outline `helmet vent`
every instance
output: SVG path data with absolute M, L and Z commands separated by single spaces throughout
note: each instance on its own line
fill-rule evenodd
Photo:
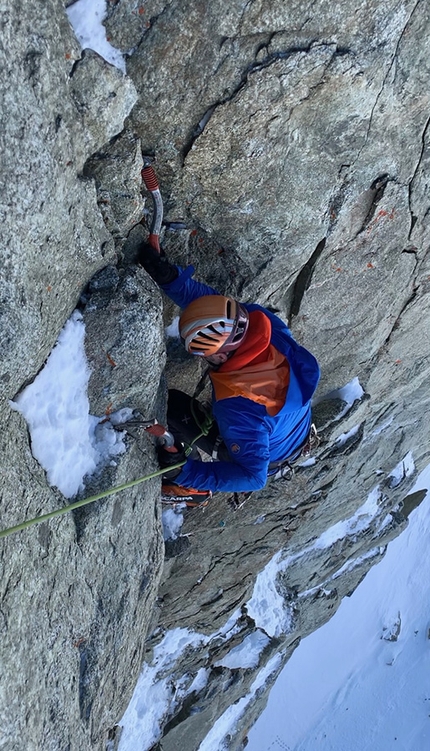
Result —
M 201 330 L 198 334 L 198 338 L 201 338 L 206 339 L 210 341 L 217 341 L 216 338 L 216 336 L 211 336 L 208 334 L 202 331 Z M 212 330 L 215 335 L 216 333 L 216 331 L 211 327 L 207 327 L 210 328 Z

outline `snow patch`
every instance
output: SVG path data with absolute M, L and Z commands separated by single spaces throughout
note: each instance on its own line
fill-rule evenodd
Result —
M 373 549 L 362 555 L 348 561 L 325 581 L 310 589 L 302 591 L 297 595 L 300 600 L 311 596 L 322 590 L 327 594 L 331 593 L 333 587 L 328 588 L 335 580 L 347 572 L 351 572 L 356 568 L 361 566 L 367 560 L 381 556 L 385 550 L 380 546 Z
M 279 574 L 300 558 L 316 550 L 327 549 L 344 537 L 355 536 L 370 526 L 374 518 L 379 512 L 380 490 L 378 485 L 370 493 L 365 503 L 357 510 L 353 516 L 337 523 L 325 531 L 311 544 L 300 551 L 283 559 L 281 550 L 275 554 L 263 570 L 257 577 L 252 596 L 246 605 L 248 614 L 254 619 L 256 626 L 269 635 L 275 637 L 286 633 L 290 630 L 292 620 L 291 609 L 278 589 L 277 579 Z M 379 529 L 391 521 L 391 516 L 387 515 L 382 522 Z
M 355 377 L 343 387 L 330 393 L 329 396 L 333 398 L 336 397 L 347 403 L 349 407 L 353 405 L 355 401 L 360 400 L 365 393 L 359 381 L 358 377 Z
M 393 422 L 394 418 L 392 415 L 391 417 L 382 424 L 377 428 L 370 434 L 372 437 L 377 436 L 390 427 Z
M 280 653 L 270 659 L 266 666 L 260 670 L 249 691 L 243 698 L 231 705 L 215 723 L 212 729 L 200 745 L 197 751 L 224 751 L 227 747 L 227 736 L 233 732 L 236 726 L 238 721 L 258 692 L 267 682 L 273 673 L 278 669 L 282 659 L 282 654 Z
M 114 430 L 110 423 L 101 422 L 100 418 L 90 415 L 87 389 L 90 373 L 84 349 L 85 327 L 80 313 L 75 311 L 65 325 L 45 365 L 32 383 L 22 391 L 10 405 L 15 410 L 21 413 L 27 422 L 30 432 L 32 453 L 47 473 L 48 484 L 58 488 L 66 498 L 71 498 L 84 488 L 84 478 L 110 463 L 115 463 L 115 458 L 127 450 L 123 440 L 125 433 Z
M 281 562 L 281 550 L 273 556 L 273 557 L 257 577 L 252 596 L 246 605 L 248 614 L 255 622 L 256 627 L 262 630 L 270 636 L 279 636 L 283 633 L 288 633 L 291 625 L 291 611 L 286 607 L 284 598 L 279 592 L 277 586 L 277 581 L 278 573 L 283 570 L 284 566 Z
M 175 683 L 171 672 L 176 661 L 187 648 L 202 648 L 208 638 L 185 629 L 177 628 L 167 632 L 162 641 L 155 647 L 152 664 L 145 664 L 128 707 L 120 723 L 123 729 L 117 751 L 149 751 L 161 736 L 161 728 L 165 717 L 170 715 L 184 698 L 198 686 L 200 691 L 204 686 L 207 679 L 206 671 L 199 671 L 187 690 L 185 686 L 186 675 L 181 681 Z
M 320 402 L 332 399 L 339 399 L 346 403 L 344 408 L 335 419 L 336 422 L 343 418 L 357 400 L 361 400 L 365 392 L 361 386 L 357 376 L 348 383 L 342 387 L 329 392 L 323 396 L 315 399 L 312 403 L 314 406 Z
M 389 475 L 388 474 L 389 486 L 390 488 L 394 488 L 398 486 L 402 481 L 408 477 L 412 476 L 415 470 L 415 464 L 413 458 L 412 452 L 408 452 L 402 460 L 397 464 Z
M 314 466 L 316 463 L 316 459 L 315 457 L 311 457 L 302 462 L 298 462 L 296 466 L 298 466 L 302 468 L 307 467 Z
M 180 504 L 176 507 L 171 509 L 167 509 L 162 512 L 163 537 L 165 541 L 169 539 L 176 539 L 180 533 L 184 518 L 182 510 L 187 505 L 186 504 Z
M 349 536 L 354 536 L 365 529 L 369 527 L 372 521 L 379 511 L 379 501 L 381 498 L 381 493 L 378 485 L 370 492 L 365 503 L 357 510 L 353 516 L 348 519 L 338 522 L 327 530 L 315 541 L 314 546 L 317 549 L 324 549 L 332 545 L 340 539 Z
M 169 338 L 180 338 L 179 327 L 179 316 L 176 316 L 172 321 L 166 328 L 165 326 L 165 336 Z
M 215 667 L 220 666 L 227 667 L 231 669 L 245 668 L 254 668 L 258 666 L 261 653 L 270 641 L 270 637 L 258 630 L 248 635 L 238 646 L 232 649 L 222 658 L 214 664 Z
M 344 444 L 358 433 L 363 423 L 359 423 L 359 424 L 353 427 L 352 429 L 345 433 L 340 434 L 337 438 L 335 442 L 336 449 L 344 445 Z
M 230 638 L 240 631 L 240 628 L 237 623 L 242 614 L 240 607 L 235 611 L 234 611 L 226 623 L 211 638 L 216 637 Z
M 69 20 L 82 49 L 89 48 L 96 52 L 108 62 L 119 69 L 124 73 L 126 72 L 125 60 L 122 52 L 111 45 L 106 37 L 106 30 L 102 23 L 107 14 L 107 7 L 106 0 L 78 0 L 73 5 L 69 6 L 66 10 Z

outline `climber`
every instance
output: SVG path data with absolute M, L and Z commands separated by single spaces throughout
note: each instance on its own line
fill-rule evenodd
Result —
M 159 254 L 150 244 L 144 243 L 139 248 L 138 261 L 167 295 L 183 310 L 179 323 L 179 331 L 186 350 L 191 354 L 203 357 L 210 367 L 209 375 L 212 386 L 212 409 L 214 421 L 206 435 L 196 441 L 196 445 L 216 457 L 217 461 L 203 462 L 192 454 L 181 469 L 167 470 L 179 456 L 159 449 L 159 465 L 166 468 L 165 482 L 174 480 L 175 486 L 196 489 L 205 497 L 204 492 L 225 491 L 247 492 L 263 488 L 269 475 L 297 459 L 308 444 L 311 431 L 311 399 L 319 380 L 319 366 L 314 356 L 293 339 L 290 331 L 280 318 L 257 304 L 244 304 L 220 294 L 210 287 L 193 279 L 193 266 L 184 269 L 170 263 L 162 250 Z M 168 427 L 178 438 L 190 442 L 200 433 L 206 414 L 198 400 L 173 389 L 169 394 Z

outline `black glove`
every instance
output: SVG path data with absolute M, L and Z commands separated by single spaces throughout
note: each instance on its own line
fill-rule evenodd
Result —
M 177 267 L 169 262 L 163 250 L 159 253 L 149 243 L 142 243 L 138 251 L 137 258 L 137 262 L 143 266 L 147 272 L 154 280 L 157 284 L 162 285 L 169 284 L 177 278 L 179 273 Z
M 169 471 L 168 468 L 181 462 L 185 462 L 186 459 L 184 447 L 180 444 L 175 442 L 175 448 L 178 450 L 174 452 L 168 450 L 163 446 L 157 446 L 157 452 L 159 465 L 162 469 L 166 468 L 166 472 L 163 472 L 163 479 L 167 479 L 171 480 L 178 476 L 183 469 L 180 467 Z

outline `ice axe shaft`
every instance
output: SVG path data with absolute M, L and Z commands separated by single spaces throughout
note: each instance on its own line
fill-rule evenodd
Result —
M 154 249 L 160 252 L 160 245 L 159 238 L 161 230 L 163 215 L 163 203 L 157 177 L 149 159 L 144 156 L 144 166 L 141 172 L 142 179 L 147 189 L 151 194 L 153 205 L 153 214 L 148 242 Z

